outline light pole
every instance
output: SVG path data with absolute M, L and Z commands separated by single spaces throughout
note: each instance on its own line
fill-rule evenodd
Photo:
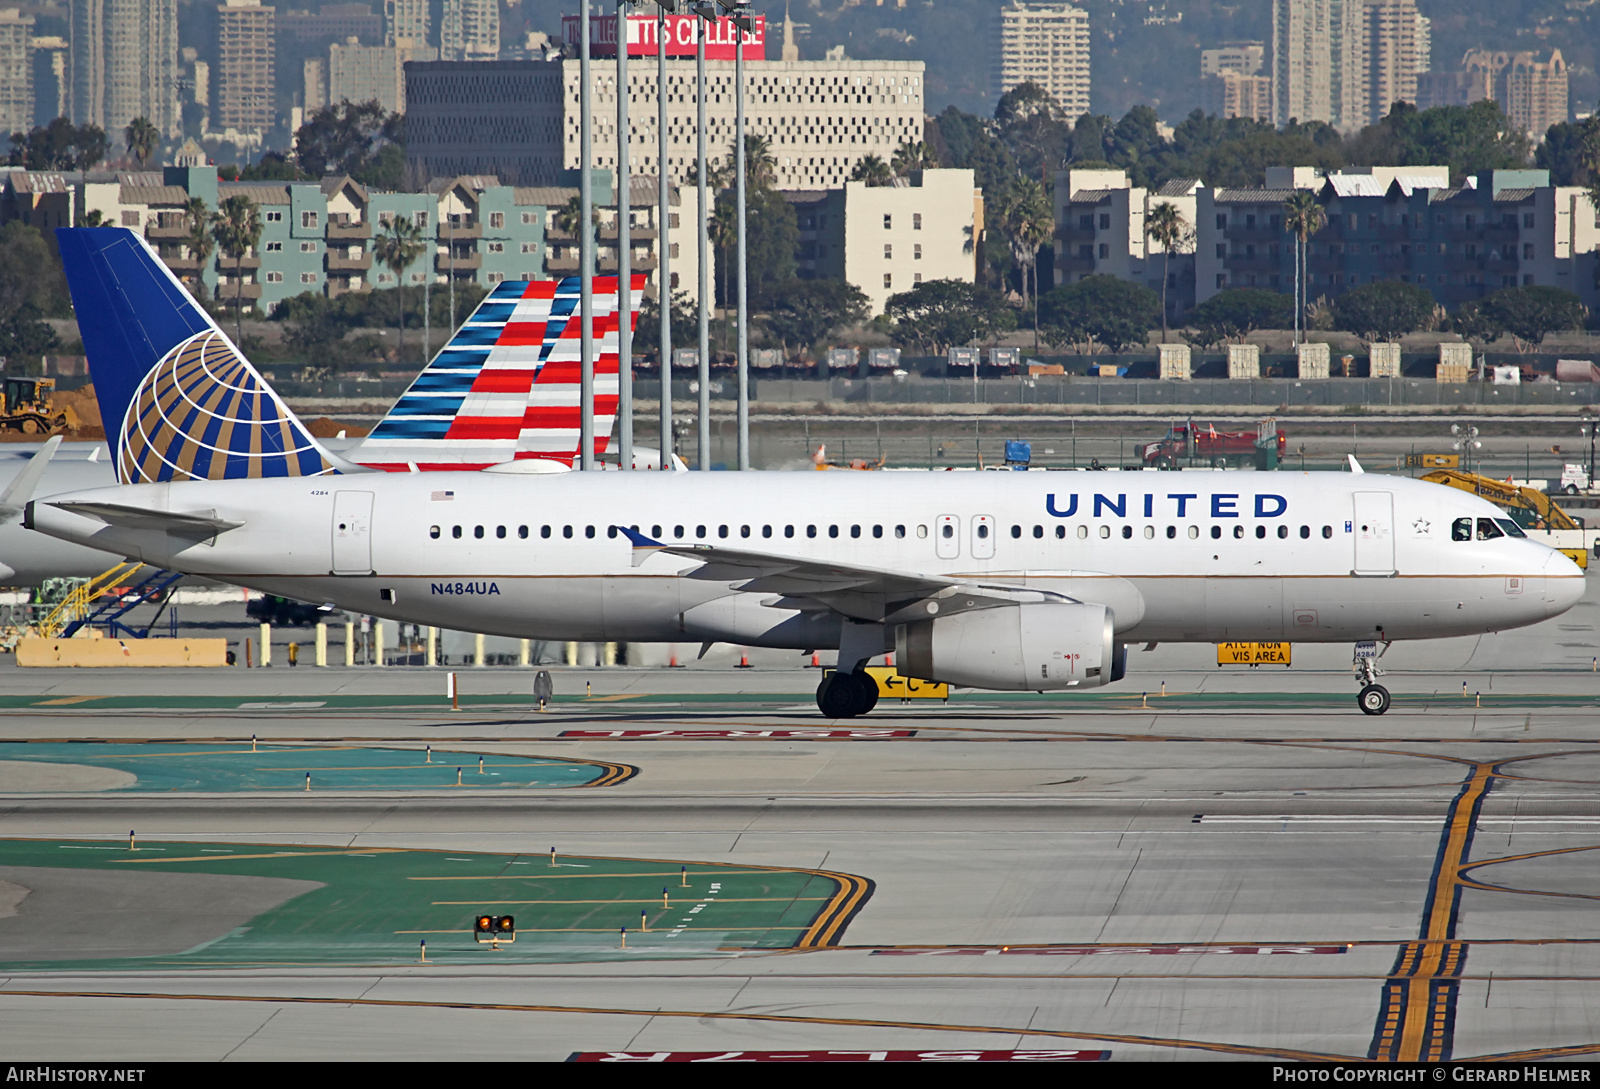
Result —
M 754 26 L 748 3 L 741 3 L 730 11 L 735 30 L 736 169 L 737 247 L 737 397 L 737 468 L 741 471 L 750 470 L 749 423 L 748 325 L 747 319 L 746 177 L 744 37 Z
M 618 269 L 617 282 L 619 415 L 619 468 L 625 471 L 632 469 L 633 456 L 631 246 L 631 180 L 628 69 L 628 12 L 631 7 L 629 0 L 617 0 L 617 54 L 616 77 L 617 117 L 617 165 Z
M 584 471 L 594 471 L 594 368 L 592 275 L 593 267 L 592 199 L 590 169 L 592 160 L 591 43 L 589 0 L 581 0 L 580 21 L 580 213 L 579 233 L 580 267 L 580 433 L 579 468 Z
M 672 396 L 672 337 L 671 333 L 672 285 L 670 272 L 668 150 L 668 121 L 666 100 L 666 10 L 676 8 L 676 0 L 658 0 L 657 25 L 657 172 L 658 180 L 657 245 L 658 261 L 657 272 L 660 331 L 659 355 L 660 369 L 659 451 L 661 471 L 671 471 L 673 419 Z
M 707 131 L 705 74 L 707 25 L 716 19 L 716 5 L 707 2 L 693 4 L 693 11 L 698 16 L 696 58 L 698 229 L 699 358 L 698 377 L 698 470 L 707 471 L 711 468 L 709 453 L 710 443 L 709 396 L 710 390 L 709 281 L 706 135 Z

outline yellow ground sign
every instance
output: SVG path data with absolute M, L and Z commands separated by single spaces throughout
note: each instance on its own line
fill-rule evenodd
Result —
M 1409 454 L 1404 457 L 1405 468 L 1444 468 L 1455 469 L 1460 467 L 1460 455 L 1452 454 Z
M 882 667 L 868 666 L 865 672 L 876 681 L 880 698 L 914 699 L 920 698 L 949 699 L 949 684 L 901 676 L 894 667 Z M 835 671 L 830 669 L 825 672 L 829 674 Z
M 1252 665 L 1268 664 L 1289 666 L 1291 662 L 1291 644 L 1287 642 L 1257 643 L 1249 642 L 1217 643 L 1217 662 L 1218 666 L 1231 665 Z

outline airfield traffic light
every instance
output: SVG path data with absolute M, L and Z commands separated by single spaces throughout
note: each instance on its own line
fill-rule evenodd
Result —
M 515 930 L 514 917 L 509 915 L 497 916 L 482 914 L 476 917 L 474 925 L 474 938 L 479 944 L 488 943 L 494 945 L 504 942 L 509 943 L 515 941 Z

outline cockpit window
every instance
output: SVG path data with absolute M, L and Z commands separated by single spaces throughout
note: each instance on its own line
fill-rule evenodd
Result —
M 1496 524 L 1504 530 L 1507 536 L 1518 538 L 1524 538 L 1527 536 L 1519 525 L 1512 519 L 1495 519 Z
M 1472 540 L 1472 518 L 1456 518 L 1452 524 L 1452 540 L 1458 542 Z
M 1477 540 L 1482 541 L 1495 539 L 1505 536 L 1504 532 L 1496 523 L 1494 519 L 1481 517 L 1477 519 Z

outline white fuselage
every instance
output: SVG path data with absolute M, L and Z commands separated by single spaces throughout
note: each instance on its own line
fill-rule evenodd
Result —
M 802 649 L 836 645 L 839 619 L 825 612 L 801 612 L 771 595 L 738 589 L 749 575 L 704 568 L 699 560 L 655 552 L 634 567 L 634 548 L 611 528 L 622 524 L 668 544 L 699 544 L 858 567 L 1027 586 L 1110 607 L 1119 641 L 1419 639 L 1479 633 L 1535 623 L 1568 609 L 1583 593 L 1583 574 L 1570 560 L 1547 547 L 1512 535 L 1480 540 L 1479 519 L 1505 524 L 1505 513 L 1474 496 L 1405 478 L 1345 473 L 1031 472 L 1005 473 L 575 473 L 532 477 L 448 472 L 138 485 L 39 498 L 32 507 L 32 527 L 65 540 L 269 592 L 419 624 L 539 639 L 659 641 L 694 639 Z M 212 516 L 241 525 L 204 539 L 104 522 L 50 505 L 68 499 Z M 1462 518 L 1474 529 L 1467 541 L 1451 539 Z

